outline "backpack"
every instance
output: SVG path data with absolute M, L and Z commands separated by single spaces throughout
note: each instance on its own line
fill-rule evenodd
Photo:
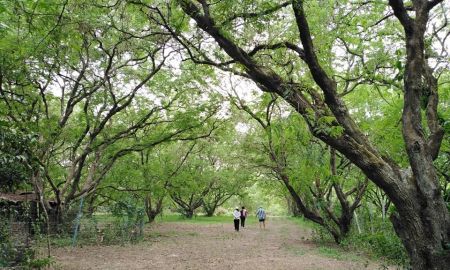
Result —
M 266 218 L 266 214 L 264 210 L 262 209 L 258 209 L 257 213 L 256 213 L 258 218 L 260 219 L 264 219 Z

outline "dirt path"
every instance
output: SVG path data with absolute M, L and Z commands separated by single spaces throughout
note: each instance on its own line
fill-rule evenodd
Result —
M 55 269 L 155 269 L 255 269 L 352 269 L 379 269 L 380 266 L 374 263 L 369 263 L 366 258 L 344 253 L 338 254 L 332 253 L 327 255 L 327 251 L 334 250 L 317 246 L 309 240 L 310 232 L 285 219 L 272 219 L 265 230 L 260 230 L 257 224 L 250 225 L 238 233 L 234 232 L 231 224 L 216 224 L 212 225 L 181 223 L 162 223 L 151 226 L 148 230 L 146 240 L 136 245 L 118 246 L 87 246 L 80 248 L 59 248 L 53 252 L 57 262 Z

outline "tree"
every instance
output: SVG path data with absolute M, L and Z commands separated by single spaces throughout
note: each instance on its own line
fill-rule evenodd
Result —
M 210 164 L 205 155 L 201 155 L 204 149 L 203 145 L 197 146 L 191 150 L 190 157 L 186 160 L 176 175 L 172 178 L 168 184 L 169 194 L 172 200 L 177 206 L 179 211 L 187 218 L 192 218 L 196 209 L 200 208 L 203 204 L 203 199 L 211 190 L 215 181 Z
M 389 0 L 390 11 L 380 2 L 348 3 L 337 6 L 331 2 L 321 3 L 321 12 L 314 3 L 297 0 L 280 4 L 264 0 L 265 5 L 246 2 L 238 4 L 232 1 L 217 2 L 178 0 L 179 7 L 203 30 L 193 39 L 185 36 L 177 30 L 169 31 L 186 49 L 192 61 L 231 71 L 255 82 L 261 90 L 279 95 L 304 118 L 312 134 L 341 153 L 363 171 L 365 175 L 387 194 L 397 210 L 390 218 L 410 257 L 413 269 L 446 269 L 450 267 L 450 216 L 445 205 L 433 161 L 438 155 L 444 134 L 438 112 L 438 82 L 433 69 L 429 65 L 435 32 L 426 30 L 431 17 L 438 18 L 449 10 L 442 0 L 431 1 L 417 0 L 407 4 L 400 0 Z M 375 86 L 384 85 L 384 89 L 397 86 L 403 90 L 402 133 L 408 159 L 406 166 L 397 163 L 377 149 L 358 125 L 347 106 L 343 96 L 350 88 L 353 92 L 360 84 Z M 376 61 L 377 54 L 363 48 L 371 42 L 340 34 L 346 31 L 361 29 L 368 37 L 386 32 L 380 51 L 389 55 L 394 48 L 398 48 L 399 62 L 392 67 L 389 60 Z M 352 73 L 343 71 L 333 64 L 333 58 L 339 58 L 332 51 L 339 47 L 347 56 L 358 55 L 352 59 L 360 64 L 348 66 Z M 207 36 L 213 38 L 217 49 L 214 55 L 200 49 L 199 43 L 204 42 Z M 174 16 L 172 23 L 165 23 L 172 29 L 180 29 L 180 18 Z M 400 39 L 393 37 L 401 31 L 405 32 Z M 255 35 L 255 27 L 265 34 Z M 401 25 L 391 22 L 394 15 Z M 422 121 L 422 112 L 425 112 L 426 122 Z M 403 85 L 397 85 L 398 80 L 403 80 Z M 383 70 L 384 64 L 388 65 L 387 71 Z M 387 10 L 389 16 L 382 14 Z M 446 29 L 445 25 L 439 29 Z
M 13 192 L 19 189 L 28 186 L 29 188 L 29 184 L 30 175 L 34 167 L 38 166 L 33 156 L 32 151 L 33 146 L 36 142 L 36 136 L 32 134 L 25 134 L 14 128 L 3 123 L 0 123 L 0 191 L 5 192 Z
M 228 174 L 219 172 L 220 176 L 215 176 L 216 181 L 209 191 L 204 197 L 202 206 L 206 213 L 206 216 L 210 217 L 213 216 L 217 208 L 223 205 L 232 197 L 238 195 L 241 191 L 238 180 L 235 173 Z
M 216 157 L 210 157 L 208 158 L 213 169 L 212 179 L 213 184 L 207 194 L 203 198 L 203 208 L 205 211 L 207 216 L 213 216 L 217 208 L 225 204 L 231 197 L 243 195 L 245 189 L 249 184 L 250 174 L 242 167 L 230 160 L 233 156 L 232 149 L 226 148 L 222 148 L 221 151 L 227 150 L 227 156 L 224 155 Z M 223 146 L 223 142 L 219 147 Z
M 127 201 L 131 196 L 141 203 L 135 203 L 141 206 L 144 210 L 150 224 L 162 212 L 164 204 L 169 193 L 171 181 L 182 171 L 184 164 L 193 150 L 198 140 L 209 137 L 214 130 L 215 120 L 214 120 L 211 127 L 206 123 L 204 123 L 205 133 L 195 134 L 184 134 L 184 137 L 173 137 L 168 140 L 148 148 L 136 148 L 133 153 L 128 154 L 119 162 L 106 174 L 104 179 L 92 195 L 100 198 L 99 203 L 104 203 L 111 200 L 115 202 Z
M 203 197 L 203 208 L 208 216 L 213 216 L 217 208 L 225 204 L 228 200 L 234 196 L 243 196 L 252 179 L 251 175 L 252 171 L 245 167 L 247 162 L 242 162 L 241 158 L 241 147 L 240 142 L 236 139 L 239 135 L 236 131 L 235 122 L 231 119 L 227 118 L 222 124 L 213 137 L 209 138 L 208 144 L 204 144 L 203 152 L 207 160 L 212 171 L 211 175 L 213 184 L 209 192 Z
M 182 143 L 178 142 L 179 143 L 174 143 L 165 147 L 163 146 L 152 154 L 149 159 L 150 152 L 146 151 L 145 159 L 142 160 L 143 166 L 143 175 L 144 185 L 148 190 L 145 194 L 144 204 L 145 206 L 145 211 L 150 222 L 153 222 L 157 215 L 161 213 L 163 209 L 163 203 L 169 192 L 169 187 L 172 179 L 177 176 L 182 169 L 184 164 L 193 150 L 196 144 L 195 142 L 188 146 L 183 147 Z M 180 149 L 183 149 L 186 148 L 184 155 L 180 155 Z
M 268 99 L 263 99 L 262 104 L 266 105 L 262 112 L 256 112 L 241 100 L 235 101 L 232 96 L 231 99 L 235 106 L 246 112 L 256 121 L 263 130 L 263 146 L 259 154 L 264 154 L 268 157 L 268 161 L 255 159 L 256 165 L 268 169 L 268 173 L 284 184 L 299 212 L 306 218 L 321 226 L 332 235 L 336 243 L 340 243 L 349 234 L 354 211 L 359 207 L 368 183 L 358 175 L 352 176 L 352 167 L 346 159 L 338 158 L 334 149 L 328 150 L 317 142 L 314 142 L 309 134 L 305 134 L 304 129 L 296 114 L 282 117 L 280 113 L 281 108 L 277 103 L 275 95 Z
M 30 178 L 36 193 L 56 201 L 56 208 L 46 203 L 45 208 L 53 214 L 56 223 L 62 222 L 65 214 L 75 200 L 94 194 L 99 184 L 118 160 L 128 154 L 144 150 L 170 140 L 186 140 L 209 135 L 214 126 L 206 124 L 218 109 L 213 94 L 202 102 L 196 97 L 201 86 L 199 80 L 189 80 L 165 66 L 166 61 L 175 53 L 170 44 L 170 36 L 160 34 L 157 24 L 146 30 L 141 28 L 148 24 L 146 15 L 125 2 L 118 2 L 114 9 L 103 5 L 101 0 L 95 3 L 54 0 L 52 4 L 37 4 L 32 1 L 17 3 L 8 3 L 8 15 L 11 20 L 5 22 L 6 28 L 2 29 L 5 39 L 1 44 L 0 93 L 1 97 L 2 121 L 12 121 L 22 132 L 37 134 L 38 147 L 32 150 L 38 165 L 33 167 Z M 18 48 L 16 53 L 7 52 L 11 46 Z M 30 33 L 24 36 L 23 31 Z

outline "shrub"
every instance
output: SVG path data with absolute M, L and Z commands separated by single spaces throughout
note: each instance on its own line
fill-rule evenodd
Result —
M 359 249 L 362 249 L 377 257 L 385 258 L 389 261 L 398 265 L 403 266 L 408 265 L 408 257 L 404 248 L 401 241 L 393 231 L 388 229 L 384 231 L 379 231 L 372 233 L 353 234 L 348 237 L 343 243 L 343 245 Z
M 5 222 L 0 227 L 1 234 L 0 251 L 0 268 L 7 267 L 13 267 L 13 269 L 42 269 L 49 266 L 53 263 L 53 258 L 36 258 L 36 252 L 31 246 L 27 245 L 14 243 L 14 241 L 11 241 L 8 236 L 5 232 Z
M 101 239 L 101 243 L 107 245 L 120 244 L 131 243 L 135 243 L 143 239 L 143 226 L 140 224 L 132 223 L 122 220 L 118 220 L 111 224 L 107 224 L 105 228 L 100 231 L 101 235 L 98 237 Z
M 82 219 L 80 223 L 79 232 L 79 240 L 86 244 L 93 244 L 98 243 L 98 238 L 99 230 L 98 228 L 96 219 L 92 218 L 87 218 L 89 219 Z

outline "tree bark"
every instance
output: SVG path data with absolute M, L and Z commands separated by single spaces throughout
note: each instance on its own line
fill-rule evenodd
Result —
M 184 209 L 184 216 L 189 219 L 193 219 L 192 218 L 194 214 L 194 210 L 190 209 Z
M 150 223 L 154 222 L 155 218 L 162 212 L 163 206 L 163 202 L 164 198 L 160 198 L 156 201 L 156 205 L 153 209 L 152 202 L 152 200 L 150 196 L 146 196 L 146 197 L 144 200 L 144 202 L 145 212 L 148 218 L 148 222 Z
M 429 12 L 439 1 L 413 1 L 413 6 L 415 13 L 415 19 L 409 16 L 402 1 L 396 0 L 390 0 L 389 3 L 405 31 L 406 59 L 404 82 L 404 104 L 402 118 L 403 136 L 412 172 L 406 180 L 406 187 L 399 195 L 404 203 L 395 205 L 398 211 L 391 216 L 391 220 L 411 259 L 411 264 L 414 269 L 450 269 L 450 217 L 441 193 L 437 173 L 432 160 L 437 157 L 444 133 L 437 119 L 437 106 L 438 102 L 437 81 L 433 76 L 425 57 L 424 37 L 429 16 Z M 430 135 L 426 137 L 422 123 L 422 113 L 421 108 L 425 109 Z
M 301 211 L 298 209 L 297 205 L 293 199 L 291 195 L 287 195 L 285 196 L 288 208 L 289 214 L 295 217 L 301 217 L 302 215 Z
M 413 269 L 450 269 L 450 247 L 447 240 L 450 236 L 450 232 L 446 215 L 448 216 L 448 211 L 445 206 L 441 204 L 440 199 L 425 198 L 422 194 L 416 193 L 416 197 L 412 197 L 407 205 L 401 207 L 397 207 L 397 212 L 393 214 L 390 218 L 394 226 L 395 231 L 401 239 L 410 257 Z
M 207 218 L 208 217 L 212 217 L 214 215 L 216 208 L 216 206 L 214 205 L 210 207 L 209 207 L 204 204 L 204 206 L 203 207 L 206 213 Z

